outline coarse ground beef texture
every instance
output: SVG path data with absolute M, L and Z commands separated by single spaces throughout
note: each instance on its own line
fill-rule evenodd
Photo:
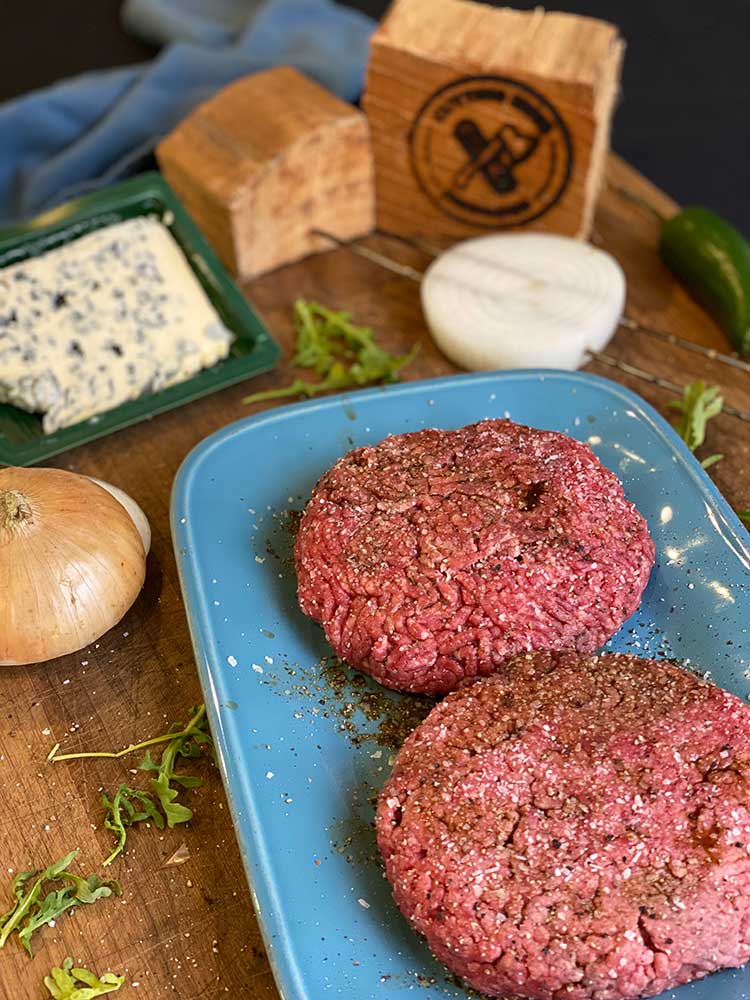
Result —
M 378 800 L 377 839 L 398 906 L 440 959 L 475 988 L 488 995 L 543 1000 L 618 1000 L 655 995 L 721 968 L 740 965 L 750 956 L 750 709 L 736 697 L 673 665 L 625 655 L 580 656 L 569 653 L 522 654 L 492 677 L 467 684 L 441 701 L 406 741 Z
M 609 639 L 638 606 L 654 560 L 654 546 L 642 516 L 625 497 L 619 480 L 597 460 L 590 448 L 562 434 L 534 429 L 506 420 L 488 420 L 453 431 L 431 429 L 389 437 L 380 444 L 351 451 L 322 476 L 303 515 L 294 551 L 301 610 L 321 624 L 336 655 L 390 688 L 435 695 L 452 690 L 463 678 L 490 674 L 509 656 L 526 650 L 565 649 L 590 652 Z

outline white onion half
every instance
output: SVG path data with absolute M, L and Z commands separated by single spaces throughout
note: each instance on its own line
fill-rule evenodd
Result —
M 109 492 L 126 509 L 138 530 L 142 540 L 145 554 L 148 555 L 150 550 L 152 537 L 150 524 L 143 510 L 132 497 L 120 488 L 111 484 L 93 477 L 86 477 Z
M 427 269 L 421 285 L 422 307 L 436 345 L 454 363 L 471 371 L 535 367 L 575 369 L 585 362 L 588 350 L 602 350 L 616 329 L 625 303 L 626 281 L 621 267 L 611 255 L 590 245 L 567 237 L 541 233 L 493 234 L 459 243 L 439 256 Z

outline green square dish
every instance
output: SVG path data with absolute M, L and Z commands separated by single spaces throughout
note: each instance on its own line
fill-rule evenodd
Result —
M 45 436 L 40 415 L 27 413 L 8 404 L 0 404 L 0 465 L 28 466 L 184 404 L 273 368 L 279 357 L 279 347 L 250 306 L 168 184 L 154 171 L 98 192 L 78 198 L 17 226 L 0 231 L 0 268 L 42 254 L 96 230 L 134 217 L 147 215 L 159 218 L 169 229 L 225 326 L 233 333 L 235 338 L 228 357 L 177 385 L 142 396 L 82 422 Z

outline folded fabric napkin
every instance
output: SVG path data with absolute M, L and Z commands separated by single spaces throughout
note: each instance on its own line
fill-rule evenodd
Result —
M 233 43 L 262 4 L 262 0 L 125 0 L 121 9 L 121 20 L 127 30 L 155 44 L 164 45 L 178 41 L 190 41 L 205 45 L 217 45 Z
M 171 42 L 152 63 L 86 74 L 0 105 L 0 222 L 8 223 L 27 217 L 73 197 L 136 172 L 160 139 L 198 104 L 235 79 L 280 64 L 292 65 L 348 100 L 360 93 L 373 22 L 363 14 L 328 0 L 142 0 L 129 0 L 122 15 L 126 25 L 153 40 Z

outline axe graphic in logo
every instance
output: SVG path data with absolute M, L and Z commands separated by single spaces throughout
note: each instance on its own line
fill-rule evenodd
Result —
M 521 225 L 544 214 L 561 198 L 571 176 L 572 150 L 569 132 L 558 112 L 545 97 L 518 81 L 496 76 L 462 78 L 440 89 L 423 105 L 409 133 L 412 168 L 422 190 L 445 214 L 471 224 L 493 228 Z

